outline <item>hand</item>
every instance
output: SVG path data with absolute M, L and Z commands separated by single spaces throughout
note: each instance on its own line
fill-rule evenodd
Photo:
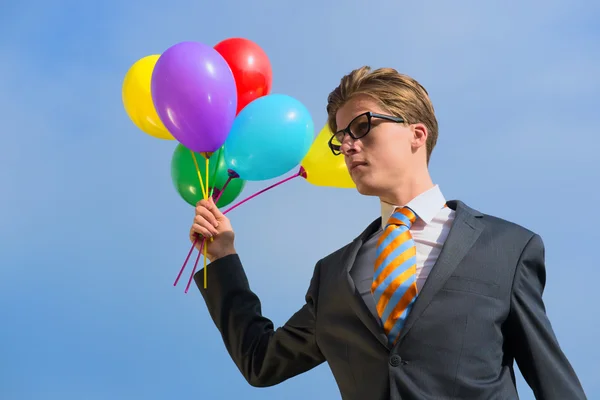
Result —
M 215 204 L 213 198 L 199 201 L 195 209 L 195 217 L 190 232 L 190 239 L 192 243 L 198 238 L 195 248 L 200 251 L 203 238 L 206 238 L 207 253 L 207 257 L 211 262 L 231 254 L 235 254 L 234 243 L 234 233 L 230 221 L 218 208 Z

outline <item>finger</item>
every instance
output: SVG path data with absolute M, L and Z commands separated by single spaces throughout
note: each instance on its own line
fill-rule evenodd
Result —
M 198 207 L 207 209 L 212 211 L 213 208 L 215 208 L 215 205 L 211 198 L 208 199 L 203 199 L 199 201 L 196 205 L 198 209 Z
M 217 233 L 217 228 L 219 224 L 215 216 L 208 211 L 209 210 L 201 209 L 198 213 L 194 219 L 194 222 L 199 223 L 205 222 L 211 226 L 211 229 L 213 229 L 215 234 Z
M 213 198 L 211 196 L 210 200 L 211 206 L 211 211 L 214 216 L 215 214 L 215 216 L 217 220 L 221 220 L 226 217 L 216 205 Z
M 213 237 L 213 235 L 208 227 L 198 224 L 194 224 L 192 227 L 193 231 L 205 238 L 209 238 Z
M 196 207 L 205 207 L 205 208 L 210 205 L 207 199 L 201 199 L 196 203 Z
M 205 228 L 212 232 L 217 233 L 218 233 L 217 229 L 214 227 L 212 223 L 201 216 L 195 216 L 193 224 L 196 225 L 196 224 Z
M 208 200 L 202 200 L 197 204 L 199 204 L 196 208 L 196 214 L 201 215 L 212 222 L 215 226 L 218 225 L 217 218 L 215 212 L 219 211 L 215 204 Z
M 218 231 L 216 227 L 210 221 L 206 219 L 202 216 L 196 216 L 194 220 L 194 224 L 196 224 L 204 228 L 209 231 L 213 235 L 217 235 Z
M 191 241 L 193 245 L 197 247 L 204 239 L 205 238 L 201 235 L 194 232 L 194 233 L 190 235 L 190 241 Z

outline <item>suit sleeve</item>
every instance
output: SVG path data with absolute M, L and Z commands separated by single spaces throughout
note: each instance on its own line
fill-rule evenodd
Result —
M 209 312 L 216 326 L 220 332 L 225 345 L 231 357 L 249 384 L 256 387 L 272 386 L 315 367 L 325 361 L 317 345 L 315 337 L 316 312 L 319 280 L 319 263 L 317 265 L 305 298 L 305 304 L 281 327 L 274 329 L 272 321 L 262 315 L 260 299 L 251 290 L 238 254 L 233 254 L 222 258 L 210 264 L 207 273 L 207 286 L 205 290 L 203 269 L 195 275 L 195 281 L 206 303 Z
M 586 399 L 582 386 L 570 363 L 560 347 L 548 317 L 542 297 L 546 280 L 544 244 L 540 236 L 534 235 L 525 247 L 518 263 L 514 281 L 511 301 L 510 324 L 511 339 L 510 344 L 520 371 L 538 400 L 581 400 Z

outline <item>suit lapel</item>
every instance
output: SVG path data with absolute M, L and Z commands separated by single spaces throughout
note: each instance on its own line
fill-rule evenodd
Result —
M 375 233 L 381 225 L 381 218 L 378 218 L 357 238 L 350 244 L 342 255 L 342 278 L 347 281 L 347 285 L 343 285 L 348 289 L 347 293 L 348 302 L 359 318 L 380 342 L 385 347 L 389 349 L 387 338 L 377 318 L 368 307 L 355 285 L 350 272 L 355 262 L 358 253 L 361 247 L 371 234 Z
M 409 331 L 453 272 L 458 265 L 469 251 L 480 235 L 484 226 L 482 222 L 477 219 L 482 215 L 476 211 L 469 208 L 463 203 L 459 201 L 449 201 L 448 206 L 456 211 L 455 218 L 447 238 L 442 248 L 440 255 L 417 298 L 414 305 L 400 334 L 400 337 L 396 345 L 399 345 Z

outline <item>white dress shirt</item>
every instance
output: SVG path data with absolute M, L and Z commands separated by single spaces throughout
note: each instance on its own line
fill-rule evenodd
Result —
M 434 187 L 416 197 L 406 205 L 417 215 L 417 219 L 410 229 L 410 231 L 415 242 L 416 250 L 417 288 L 420 291 L 437 259 L 449 232 L 455 216 L 455 211 L 448 207 L 444 207 L 446 200 L 439 188 L 436 184 Z M 388 220 L 397 206 L 381 201 L 382 228 L 384 228 Z

